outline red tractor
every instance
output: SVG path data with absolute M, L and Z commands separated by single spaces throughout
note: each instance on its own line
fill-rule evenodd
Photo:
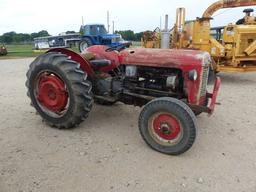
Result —
M 2 45 L 1 47 L 0 45 L 0 56 L 4 56 L 8 54 L 8 52 L 5 46 L 6 45 Z
M 124 46 L 108 48 L 108 47 L 96 45 L 86 49 L 84 53 L 80 55 L 70 50 L 61 48 L 53 49 L 35 59 L 31 64 L 27 74 L 27 80 L 26 84 L 32 104 L 45 121 L 51 126 L 59 128 L 71 128 L 77 126 L 88 117 L 94 102 L 104 105 L 111 105 L 118 101 L 129 105 L 140 106 L 144 106 L 140 114 L 138 124 L 142 137 L 149 146 L 155 150 L 167 154 L 174 155 L 178 155 L 188 150 L 194 142 L 196 135 L 196 116 L 203 112 L 213 114 L 216 99 L 220 84 L 220 79 L 216 77 L 213 93 L 207 92 L 207 85 L 211 61 L 210 55 L 205 52 L 190 50 L 151 49 L 137 48 L 125 49 Z

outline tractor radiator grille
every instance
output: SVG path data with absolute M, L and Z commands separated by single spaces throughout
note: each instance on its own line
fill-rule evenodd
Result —
M 116 43 L 120 42 L 121 38 L 120 40 L 120 37 L 117 37 L 112 39 L 112 43 Z
M 209 65 L 205 65 L 207 66 L 203 66 L 201 76 L 201 82 L 200 93 L 199 98 L 204 97 L 206 95 L 207 89 L 208 80 L 209 72 Z

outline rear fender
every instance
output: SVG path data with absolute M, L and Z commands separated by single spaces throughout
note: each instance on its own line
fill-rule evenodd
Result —
M 80 55 L 77 53 L 68 49 L 62 48 L 54 48 L 47 51 L 48 52 L 57 52 L 67 55 L 71 60 L 75 61 L 80 64 L 80 68 L 84 71 L 91 77 L 93 77 L 95 75 L 94 71 L 91 66 L 89 61 L 88 61 Z

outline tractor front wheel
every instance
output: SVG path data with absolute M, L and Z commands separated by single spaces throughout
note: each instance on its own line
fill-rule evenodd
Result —
M 190 149 L 193 144 L 195 140 L 196 134 L 196 120 L 195 116 L 193 112 L 186 104 L 179 100 L 172 98 L 160 98 L 152 101 L 147 104 L 143 109 L 140 115 L 139 120 L 139 126 L 140 132 L 143 138 L 148 145 L 155 150 L 165 154 L 174 155 L 178 155 L 183 153 Z
M 58 53 L 47 53 L 40 56 L 32 62 L 27 73 L 27 78 L 26 85 L 28 89 L 27 93 L 31 100 L 31 102 L 37 111 L 47 123 L 54 127 L 61 128 L 71 128 L 76 126 L 82 122 L 88 115 L 91 110 L 93 101 L 92 94 L 92 85 L 87 79 L 87 74 L 83 71 L 82 71 L 77 63 L 70 59 L 65 55 Z

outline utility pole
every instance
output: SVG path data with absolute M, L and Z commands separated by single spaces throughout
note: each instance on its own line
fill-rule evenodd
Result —
M 82 26 L 84 26 L 84 19 L 82 15 Z
M 160 15 L 160 32 L 162 29 L 162 17 Z
M 107 11 L 107 28 L 109 30 L 107 30 L 109 34 L 110 27 L 110 25 L 109 21 L 110 23 L 109 11 Z
M 113 35 L 115 32 L 115 24 L 113 20 L 112 23 L 113 27 L 112 25 L 113 28 Z

